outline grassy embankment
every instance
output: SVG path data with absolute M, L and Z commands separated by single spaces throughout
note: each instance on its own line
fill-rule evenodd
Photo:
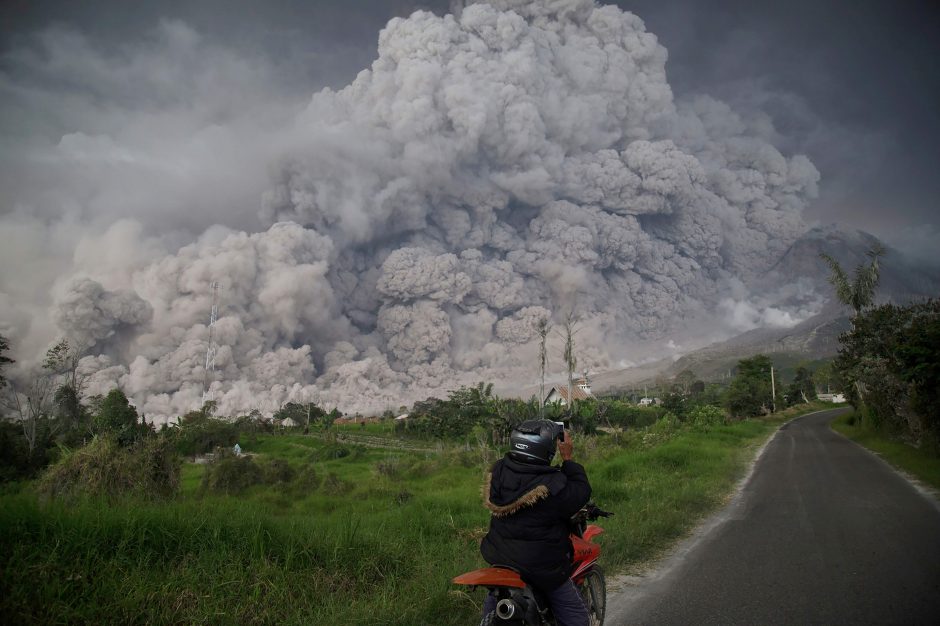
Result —
M 356 447 L 344 458 L 329 458 L 337 444 L 300 436 L 271 436 L 242 441 L 245 451 L 286 459 L 296 465 L 315 459 L 320 485 L 257 486 L 239 497 L 200 494 L 203 466 L 185 465 L 182 492 L 173 502 L 123 502 L 39 503 L 29 484 L 0 496 L 0 599 L 0 620 L 4 623 L 163 623 L 472 624 L 483 592 L 471 597 L 456 591 L 448 582 L 453 575 L 483 565 L 476 547 L 489 519 L 478 498 L 484 460 L 481 451 L 453 449 L 433 453 Z M 660 425 L 622 435 L 582 439 L 575 453 L 587 465 L 597 503 L 617 514 L 604 522 L 604 564 L 613 572 L 652 559 L 723 502 L 759 446 L 786 416 L 701 428 L 671 428 Z
M 858 417 L 856 411 L 841 416 L 832 423 L 833 429 L 877 454 L 889 463 L 937 490 L 940 490 L 940 457 L 891 438 L 879 431 L 866 426 Z

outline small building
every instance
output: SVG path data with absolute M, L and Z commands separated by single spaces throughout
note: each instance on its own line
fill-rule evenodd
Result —
M 544 400 L 543 404 L 558 404 L 566 407 L 569 403 L 567 385 L 556 385 L 551 387 Z M 572 400 L 586 400 L 594 398 L 586 372 L 583 377 L 579 378 L 574 384 L 571 391 Z
M 298 422 L 289 417 L 281 420 L 274 420 L 275 426 L 282 428 L 292 428 L 298 426 Z
M 654 397 L 643 397 L 638 401 L 638 405 L 646 407 L 655 405 L 659 404 L 659 399 Z

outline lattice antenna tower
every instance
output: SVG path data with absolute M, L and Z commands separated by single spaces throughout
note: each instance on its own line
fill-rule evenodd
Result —
M 208 329 L 208 342 L 205 367 L 204 372 L 204 382 L 203 405 L 206 401 L 210 380 L 210 373 L 215 373 L 215 359 L 217 348 L 214 338 L 214 326 L 218 318 L 219 298 L 219 292 L 220 284 L 215 281 L 210 284 L 211 304 L 210 317 Z

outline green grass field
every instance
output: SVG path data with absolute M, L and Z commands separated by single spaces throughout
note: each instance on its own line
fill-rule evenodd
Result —
M 254 487 L 238 497 L 202 494 L 203 465 L 184 465 L 181 495 L 169 502 L 120 502 L 40 503 L 29 484 L 0 495 L 1 621 L 5 623 L 382 624 L 470 624 L 478 614 L 483 591 L 469 596 L 450 585 L 452 576 L 483 565 L 477 545 L 489 522 L 479 494 L 486 458 L 481 450 L 456 448 L 425 453 L 354 446 L 311 437 L 284 435 L 245 438 L 240 443 L 247 453 L 284 459 L 297 466 L 313 464 L 321 484 L 301 490 L 295 485 Z M 723 502 L 759 446 L 785 417 L 704 428 L 648 429 L 576 441 L 576 457 L 587 465 L 597 503 L 617 515 L 604 521 L 603 561 L 608 571 L 624 571 L 655 557 Z M 346 455 L 336 459 L 337 446 L 345 447 Z
M 833 429 L 881 456 L 886 461 L 935 489 L 940 490 L 940 458 L 934 455 L 893 439 L 876 430 L 866 427 L 857 417 L 855 413 L 849 413 L 835 420 L 832 425 Z

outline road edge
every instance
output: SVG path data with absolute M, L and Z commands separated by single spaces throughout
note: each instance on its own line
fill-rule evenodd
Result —
M 893 464 L 887 460 L 879 453 L 870 449 L 833 428 L 831 422 L 828 425 L 831 432 L 832 432 L 846 440 L 866 452 L 905 481 L 934 507 L 940 513 L 940 491 L 922 482 L 916 477 Z

